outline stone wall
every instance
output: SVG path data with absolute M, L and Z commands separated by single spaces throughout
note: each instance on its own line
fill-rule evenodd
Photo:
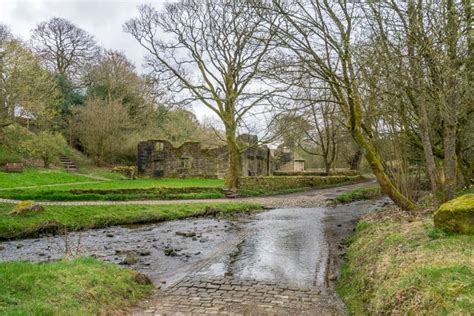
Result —
M 211 178 L 223 178 L 228 168 L 228 152 L 226 146 L 222 146 L 214 148 L 201 148 L 200 142 L 187 142 L 179 147 L 175 147 L 169 142 L 165 140 L 149 140 L 138 143 L 137 152 L 137 164 L 138 174 L 142 176 L 159 177 L 188 177 Z M 265 146 L 260 146 L 247 149 L 242 155 L 242 174 L 246 176 L 262 176 L 271 174 L 273 169 L 273 163 L 270 150 Z
M 276 191 L 280 191 L 292 189 L 321 187 L 344 183 L 356 182 L 364 178 L 358 175 L 356 176 L 284 176 L 250 177 L 242 177 L 240 180 L 240 190 L 264 190 L 269 192 Z

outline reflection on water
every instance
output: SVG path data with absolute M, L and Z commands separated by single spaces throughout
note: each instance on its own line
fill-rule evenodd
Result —
M 324 208 L 294 208 L 292 209 L 276 209 L 257 215 L 254 225 L 248 225 L 248 234 L 244 241 L 240 244 L 236 252 L 231 253 L 228 258 L 221 258 L 219 262 L 215 262 L 198 274 L 221 276 L 225 274 L 230 274 L 243 279 L 253 279 L 263 281 L 276 281 L 299 286 L 313 286 L 316 279 L 316 270 L 324 277 L 325 264 L 319 264 L 327 261 L 327 246 L 324 236 L 322 221 L 324 214 Z

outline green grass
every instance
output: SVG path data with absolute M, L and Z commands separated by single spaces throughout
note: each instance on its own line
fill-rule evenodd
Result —
M 337 287 L 338 292 L 347 304 L 350 312 L 355 315 L 379 315 L 390 314 L 413 315 L 469 315 L 474 309 L 474 236 L 448 234 L 435 228 L 431 216 L 426 216 L 407 219 L 391 219 L 390 215 L 371 219 L 371 215 L 358 224 L 357 231 L 348 250 L 348 260 L 343 268 L 342 274 Z
M 0 172 L 0 189 L 35 186 L 56 184 L 61 183 L 71 183 L 84 182 L 99 181 L 84 175 L 64 172 L 64 171 L 44 169 L 34 169 L 26 168 L 23 173 L 10 173 Z
M 55 187 L 49 188 L 12 190 L 4 191 L 0 191 L 0 197 L 21 200 L 52 201 L 91 201 L 95 200 L 110 201 L 148 200 L 166 200 L 189 199 L 204 199 L 223 198 L 225 193 L 219 188 L 198 188 L 183 188 L 163 187 L 143 189 L 139 188 L 135 189 L 87 189 L 84 191 L 75 190 L 63 191 Z M 191 192 L 187 191 L 194 190 Z
M 338 203 L 349 203 L 355 201 L 362 200 L 366 200 L 376 198 L 381 196 L 382 194 L 380 187 L 376 186 L 373 187 L 359 188 L 352 191 L 343 193 L 337 196 L 334 200 Z
M 10 204 L 0 204 L 0 239 L 10 239 L 35 236 L 43 232 L 57 232 L 65 229 L 70 231 L 104 227 L 125 224 L 133 224 L 154 222 L 206 215 L 212 215 L 246 211 L 262 209 L 261 204 L 241 203 L 203 203 L 160 205 L 106 205 L 84 206 L 45 206 L 44 212 L 27 214 L 20 216 L 13 216 L 8 214 L 14 206 Z
M 134 304 L 149 295 L 153 289 L 152 285 L 140 285 L 135 280 L 136 272 L 90 258 L 80 258 L 78 259 L 46 263 L 14 262 L 6 262 L 0 263 L 0 314 L 5 315 L 86 315 L 111 314 Z
M 24 173 L 0 173 L 0 197 L 21 200 L 62 200 L 67 201 L 90 200 L 124 200 L 147 199 L 190 199 L 219 198 L 224 196 L 222 190 L 224 182 L 219 179 L 151 179 L 123 180 L 121 175 L 101 169 L 87 169 L 88 174 L 77 174 L 54 170 L 26 169 Z M 101 177 L 107 180 L 96 179 L 91 177 Z

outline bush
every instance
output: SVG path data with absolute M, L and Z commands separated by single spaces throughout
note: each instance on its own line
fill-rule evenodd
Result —
M 44 131 L 31 137 L 31 139 L 24 141 L 22 145 L 23 148 L 28 155 L 33 158 L 42 160 L 45 168 L 49 168 L 50 164 L 58 159 L 61 154 L 65 151 L 67 144 L 64 138 L 61 134 Z
M 19 154 L 12 152 L 6 151 L 8 150 L 2 149 L 0 147 L 0 168 L 8 163 L 14 163 L 21 162 L 21 158 Z
M 474 234 L 474 194 L 465 194 L 441 205 L 437 211 L 433 214 L 435 226 L 446 231 L 464 234 Z

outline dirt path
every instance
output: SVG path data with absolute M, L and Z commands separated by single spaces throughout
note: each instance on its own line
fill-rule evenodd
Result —
M 143 200 L 121 201 L 40 201 L 41 204 L 46 205 L 72 206 L 85 205 L 153 205 L 185 204 L 196 203 L 229 202 L 241 202 L 258 203 L 268 207 L 289 207 L 293 206 L 304 207 L 319 205 L 326 200 L 333 198 L 342 193 L 350 191 L 360 187 L 364 187 L 376 183 L 373 181 L 366 181 L 355 184 L 314 190 L 281 195 L 257 197 L 239 198 L 206 199 L 178 200 Z M 20 202 L 17 200 L 0 198 L 0 203 L 8 203 L 12 204 Z

